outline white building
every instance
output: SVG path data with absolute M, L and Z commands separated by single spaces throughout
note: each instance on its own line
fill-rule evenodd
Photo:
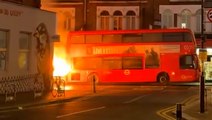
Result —
M 7 2 L 0 1 L 0 62 L 0 94 L 4 94 L 6 92 L 10 93 L 15 91 L 18 92 L 24 92 L 34 90 L 34 81 L 39 80 L 43 82 L 45 87 L 48 88 L 50 85 L 50 77 L 52 73 L 52 56 L 53 50 L 52 43 L 52 39 L 56 34 L 56 16 L 54 12 L 45 11 L 37 8 L 29 7 L 22 5 L 14 4 Z
M 162 28 L 167 27 L 165 28 L 176 27 L 184 27 L 192 29 L 195 33 L 200 33 L 201 31 L 201 5 L 160 5 L 159 12 L 161 15 L 161 26 Z M 209 10 L 210 10 L 209 8 L 205 8 L 204 11 L 204 16 L 205 32 L 208 33 L 212 32 L 212 25 L 207 16 Z

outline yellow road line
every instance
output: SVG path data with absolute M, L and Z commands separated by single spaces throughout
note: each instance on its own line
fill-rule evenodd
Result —
M 167 120 L 176 120 L 176 118 L 174 118 L 171 116 L 167 114 L 176 110 L 176 106 L 172 106 L 158 111 L 155 113 L 158 113 L 156 114 L 166 119 Z M 195 96 L 192 96 L 188 98 L 181 102 L 183 106 L 184 105 L 188 104 L 196 100 L 197 98 L 198 100 L 198 95 L 193 95 Z

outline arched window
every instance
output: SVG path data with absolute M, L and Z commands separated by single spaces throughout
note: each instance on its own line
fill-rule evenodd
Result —
M 126 28 L 129 29 L 133 29 L 137 28 L 135 27 L 136 23 L 135 24 L 136 19 L 136 15 L 134 11 L 128 11 L 126 15 Z
M 173 12 L 172 14 L 171 10 L 168 9 L 166 10 L 162 13 L 162 28 L 168 28 L 173 27 Z
M 200 32 L 201 30 L 201 25 L 202 27 L 201 22 L 201 9 L 199 9 L 196 13 L 196 32 Z
M 102 11 L 100 14 L 100 26 L 101 28 L 99 29 L 104 30 L 109 30 L 109 12 L 107 11 Z
M 122 25 L 123 17 L 122 12 L 117 10 L 117 11 L 114 12 L 113 17 L 114 19 L 113 24 L 114 30 L 121 30 L 122 29 Z
M 181 12 L 181 26 L 187 28 L 191 28 L 191 12 L 189 10 L 185 9 Z

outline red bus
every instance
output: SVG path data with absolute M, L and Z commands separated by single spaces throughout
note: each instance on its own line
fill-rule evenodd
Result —
M 196 42 L 193 33 L 188 29 L 156 29 L 154 30 L 127 30 L 105 31 L 82 31 L 70 32 L 68 37 L 67 44 L 67 58 L 72 67 L 72 71 L 69 73 L 68 77 L 70 81 L 82 81 L 80 82 L 90 81 L 94 78 L 99 82 L 103 83 L 108 82 L 157 82 L 161 83 L 174 82 L 190 82 L 199 80 L 199 65 L 198 58 L 196 54 Z

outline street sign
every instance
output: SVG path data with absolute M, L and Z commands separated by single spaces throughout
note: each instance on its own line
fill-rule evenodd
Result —
M 208 20 L 211 22 L 212 22 L 212 9 L 209 9 L 207 15 Z
M 201 61 L 202 62 L 208 61 L 207 60 L 207 50 L 205 49 L 199 49 L 199 58 Z

